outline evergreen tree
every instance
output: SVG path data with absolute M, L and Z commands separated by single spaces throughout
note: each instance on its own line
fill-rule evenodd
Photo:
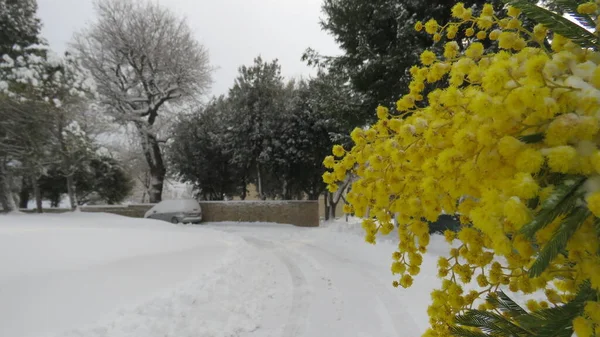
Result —
M 16 86 L 19 91 L 27 91 L 30 78 L 35 76 L 29 67 L 22 61 L 17 65 L 15 61 L 19 56 L 23 60 L 31 52 L 29 48 L 41 42 L 40 34 L 41 26 L 40 20 L 36 17 L 37 4 L 36 0 L 0 0 L 0 124 L 0 203 L 4 210 L 12 211 L 16 209 L 13 196 L 11 183 L 15 165 L 19 163 L 16 157 L 17 154 L 28 154 L 30 159 L 35 157 L 33 152 L 39 151 L 39 140 L 44 138 L 43 127 L 45 120 L 43 115 L 32 118 L 28 113 L 35 103 L 28 102 L 27 104 L 11 99 L 8 94 L 15 95 L 8 91 Z M 13 72 L 16 68 L 21 71 Z M 19 84 L 14 80 L 21 80 Z
M 96 157 L 84 163 L 80 163 L 72 175 L 75 186 L 75 190 L 77 194 L 76 199 L 79 205 L 85 204 L 94 201 L 98 201 L 109 204 L 117 204 L 123 201 L 131 192 L 133 188 L 133 181 L 118 161 L 111 157 L 107 156 L 96 156 Z M 60 165 L 52 165 L 38 181 L 40 192 L 43 198 L 50 201 L 52 207 L 58 207 L 63 196 L 69 192 L 67 182 L 68 174 L 65 173 Z
M 303 58 L 311 64 L 318 64 L 337 74 L 347 74 L 354 89 L 366 96 L 358 125 L 375 119 L 374 110 L 378 104 L 394 107 L 397 100 L 406 93 L 410 79 L 409 68 L 415 64 L 419 64 L 419 55 L 427 48 L 432 47 L 433 41 L 425 33 L 415 31 L 414 27 L 417 21 L 433 18 L 440 22 L 447 22 L 450 18 L 450 8 L 459 1 L 383 0 L 325 0 L 321 8 L 325 16 L 321 23 L 322 29 L 333 35 L 344 54 L 338 57 L 322 57 L 314 50 L 308 49 Z M 466 7 L 472 7 L 475 13 L 481 9 L 484 3 L 491 3 L 500 9 L 502 1 L 462 0 Z
M 228 131 L 224 119 L 229 111 L 229 104 L 223 96 L 210 102 L 206 108 L 191 116 L 183 118 L 175 127 L 173 132 L 174 137 L 167 151 L 174 175 L 186 182 L 192 183 L 196 189 L 198 198 L 205 200 L 222 200 L 226 197 L 231 197 L 237 195 L 243 195 L 246 188 L 243 172 L 233 161 L 233 149 L 230 142 L 225 141 Z
M 282 100 L 284 89 L 283 79 L 281 75 L 281 68 L 277 60 L 270 62 L 263 61 L 261 57 L 257 57 L 251 67 L 243 66 L 239 68 L 239 75 L 229 93 L 229 99 L 231 106 L 231 112 L 228 124 L 231 128 L 228 137 L 233 149 L 233 164 L 241 166 L 249 182 L 256 184 L 260 198 L 265 199 L 266 195 L 263 189 L 265 169 L 264 165 L 269 162 L 267 147 L 268 140 L 276 129 L 274 123 L 278 123 L 277 116 L 282 110 Z
M 0 0 L 0 56 L 7 55 L 14 59 L 22 54 L 23 50 L 35 45 L 43 43 L 40 36 L 41 26 L 41 22 L 36 14 L 37 10 L 37 0 Z

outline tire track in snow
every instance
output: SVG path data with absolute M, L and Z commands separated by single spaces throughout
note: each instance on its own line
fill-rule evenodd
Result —
M 357 272 L 365 281 L 365 283 L 375 283 L 373 288 L 377 294 L 374 294 L 378 297 L 385 307 L 387 312 L 390 316 L 390 320 L 397 335 L 407 335 L 409 336 L 421 334 L 417 325 L 412 318 L 409 311 L 403 306 L 403 303 L 396 302 L 397 296 L 389 289 L 392 285 L 387 285 L 380 281 L 378 277 L 370 272 Z M 359 261 L 355 261 L 331 252 L 323 248 L 307 242 L 303 242 L 303 245 L 310 247 L 312 251 L 317 250 L 323 254 L 330 256 L 342 263 L 356 266 L 360 266 L 366 269 L 372 269 L 372 266 Z M 406 322 L 400 318 L 410 318 L 411 326 L 406 326 Z
M 276 256 L 286 267 L 292 280 L 293 289 L 292 302 L 288 320 L 285 325 L 283 330 L 282 337 L 296 337 L 303 336 L 306 324 L 306 320 L 309 313 L 310 302 L 307 298 L 310 292 L 308 282 L 306 276 L 294 261 L 286 254 L 284 249 L 278 249 L 277 245 L 272 242 L 249 236 L 242 236 L 248 243 L 258 248 L 263 249 L 278 250 Z

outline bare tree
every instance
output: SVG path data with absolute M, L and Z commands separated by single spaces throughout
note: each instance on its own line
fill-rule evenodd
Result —
M 158 116 L 164 114 L 165 106 L 169 104 L 182 104 L 194 99 L 205 92 L 210 87 L 212 70 L 209 64 L 208 51 L 194 39 L 192 32 L 184 19 L 179 19 L 169 10 L 149 1 L 119 0 L 97 0 L 95 4 L 98 20 L 76 36 L 73 45 L 73 49 L 83 64 L 92 74 L 96 82 L 99 95 L 106 110 L 117 122 L 134 125 L 140 138 L 143 153 L 150 170 L 151 179 L 150 202 L 160 202 L 166 170 L 160 145 L 166 141 L 160 138 L 155 126 Z

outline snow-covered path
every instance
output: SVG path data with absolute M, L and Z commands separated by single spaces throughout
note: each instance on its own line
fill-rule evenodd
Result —
M 383 242 L 374 247 L 363 242 L 359 228 L 341 223 L 329 224 L 320 228 L 300 228 L 292 226 L 268 224 L 223 223 L 200 226 L 175 226 L 162 222 L 100 214 L 60 215 L 0 217 L 0 336 L 31 337 L 125 337 L 251 336 L 255 337 L 354 336 L 419 336 L 427 326 L 426 311 L 431 287 L 436 285 L 435 272 L 425 269 L 410 292 L 391 287 L 393 277 L 388 269 L 394 242 Z M 434 267 L 436 255 L 426 256 L 425 263 Z
M 261 327 L 248 336 L 328 336 L 332 335 L 353 336 L 420 336 L 425 326 L 416 322 L 423 319 L 423 312 L 413 312 L 411 303 L 406 303 L 402 293 L 391 286 L 392 277 L 389 272 L 390 254 L 383 253 L 391 248 L 384 243 L 378 253 L 375 248 L 364 243 L 359 236 L 345 234 L 345 243 L 326 229 L 306 229 L 276 225 L 258 224 L 216 224 L 211 227 L 227 232 L 238 234 L 247 242 L 261 250 L 277 264 L 277 275 L 282 281 L 278 283 L 286 286 L 286 279 L 291 279 L 292 288 L 290 292 L 292 298 L 286 305 L 272 308 L 266 308 Z M 429 292 L 421 293 L 420 300 L 427 300 Z M 371 259 L 372 255 L 368 254 L 368 249 L 380 258 Z M 274 320 L 275 315 L 281 318 Z M 361 251 L 367 254 L 361 256 Z

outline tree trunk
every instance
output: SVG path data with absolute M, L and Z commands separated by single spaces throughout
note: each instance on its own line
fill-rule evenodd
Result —
M 142 138 L 142 142 L 141 143 L 145 158 L 150 169 L 150 181 L 148 194 L 150 203 L 159 203 L 162 199 L 162 195 L 166 173 L 166 170 L 161 151 L 160 146 L 157 140 L 156 136 L 150 134 L 144 130 L 144 126 L 138 123 L 136 126 Z
M 158 169 L 151 172 L 151 184 L 149 194 L 149 203 L 159 203 L 162 199 L 162 193 L 164 185 L 164 180 L 165 174 L 160 172 Z
M 329 219 L 330 213 L 329 215 L 328 197 L 329 193 L 327 192 L 325 192 L 324 195 L 324 213 L 325 221 L 329 220 Z
M 336 201 L 334 201 L 334 195 L 333 193 L 329 193 L 329 198 L 330 216 L 331 220 L 335 220 L 336 218 L 336 211 L 337 205 L 340 199 L 339 199 Z
M 22 209 L 27 209 L 30 198 L 30 194 L 31 194 L 29 183 L 26 175 L 25 174 L 22 178 L 22 180 L 21 189 L 19 195 L 19 208 Z
M 50 200 L 51 200 L 51 207 L 54 208 L 58 208 L 60 204 L 60 195 L 56 196 L 57 195 L 53 195 Z
M 43 213 L 42 196 L 37 177 L 36 178 L 33 174 L 30 178 L 30 182 L 33 189 L 34 196 L 36 203 L 36 212 L 39 213 Z
M 78 204 L 76 192 L 76 188 L 74 178 L 72 174 L 71 174 L 66 177 L 67 183 L 67 188 L 69 199 L 71 205 L 71 209 L 74 211 L 78 209 Z
M 282 187 L 282 198 L 283 200 L 287 200 L 289 199 L 287 195 L 287 181 L 284 176 L 283 178 Z
M 12 212 L 17 210 L 16 204 L 13 197 L 12 192 L 10 181 L 10 178 L 6 169 L 4 163 L 0 163 L 0 202 L 5 212 Z
M 257 187 L 259 198 L 259 199 L 263 200 L 267 199 L 264 196 L 262 186 L 262 179 L 260 167 L 260 164 L 257 163 L 256 165 L 257 173 Z
M 246 199 L 247 193 L 247 184 L 245 176 L 242 180 L 243 187 L 242 188 L 240 198 L 242 201 Z

